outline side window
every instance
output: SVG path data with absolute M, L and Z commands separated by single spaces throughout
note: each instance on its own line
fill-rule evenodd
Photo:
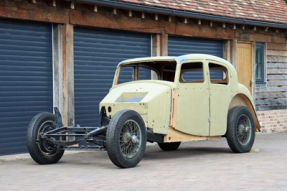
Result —
M 228 72 L 227 68 L 221 65 L 213 63 L 209 63 L 210 78 L 210 82 L 213 84 L 215 84 L 228 85 L 229 81 L 228 76 Z
M 203 67 L 203 63 L 199 62 L 191 62 L 193 63 L 188 63 L 182 64 L 181 71 L 180 80 L 178 80 L 182 83 L 202 83 L 204 82 Z
M 265 75 L 264 70 L 265 72 L 264 67 L 265 69 L 264 62 L 265 64 L 264 59 L 264 43 L 256 43 L 255 60 L 255 69 L 256 83 L 264 83 L 265 81 L 264 77 Z

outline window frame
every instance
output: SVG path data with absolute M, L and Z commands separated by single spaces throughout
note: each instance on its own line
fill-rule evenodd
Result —
M 205 74 L 206 69 L 205 62 L 202 60 L 187 60 L 185 61 L 180 64 L 180 68 L 178 78 L 177 80 L 179 84 L 203 84 L 207 83 L 207 80 Z M 181 82 L 180 80 L 182 76 L 185 72 L 191 71 L 195 71 L 197 69 L 183 69 L 186 70 L 183 74 L 182 71 L 182 67 L 184 64 L 188 64 L 190 63 L 202 63 L 203 80 L 203 82 L 195 82 L 189 81 Z
M 154 72 L 157 76 L 155 77 L 159 78 L 160 76 L 160 75 L 159 71 L 154 69 L 150 67 L 143 67 L 141 66 L 137 63 L 133 64 L 135 65 L 131 64 L 125 64 L 121 65 L 121 64 L 118 65 L 114 75 L 113 82 L 112 86 L 115 86 L 126 83 L 138 81 L 147 81 L 145 80 L 140 79 L 140 68 L 142 68 L 149 69 L 151 73 L 151 79 L 148 80 L 153 80 L 152 77 L 152 72 Z M 127 82 L 121 83 L 119 83 L 120 74 L 122 70 L 121 69 L 124 68 L 132 68 L 132 80 Z
M 255 45 L 255 55 L 254 53 L 255 57 L 254 60 L 255 68 L 255 72 L 254 70 L 255 75 L 253 76 L 255 76 L 255 80 L 256 84 L 266 84 L 266 73 L 265 75 L 266 70 L 265 68 L 266 64 L 265 53 L 266 55 L 265 44 L 264 42 L 256 42 Z M 257 50 L 258 47 L 261 48 L 262 52 L 262 69 L 261 67 L 262 78 L 258 79 L 257 77 L 256 79 L 256 63 L 257 65 L 256 61 L 257 55 L 256 56 Z
M 230 84 L 230 75 L 231 77 L 229 67 L 217 61 L 209 60 L 208 61 L 207 65 L 208 69 L 209 77 L 209 81 L 211 85 L 220 85 L 229 86 Z M 227 73 L 226 72 L 227 84 L 213 83 L 212 84 L 211 75 L 211 71 L 209 65 L 211 64 L 215 64 L 225 68 Z M 222 69 L 221 71 L 223 71 Z

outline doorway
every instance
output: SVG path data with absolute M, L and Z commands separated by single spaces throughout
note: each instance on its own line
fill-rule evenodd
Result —
M 242 84 L 247 87 L 251 94 L 252 94 L 252 75 L 253 57 L 253 49 L 252 51 L 253 44 L 250 42 L 238 42 L 237 45 L 237 66 L 238 82 Z

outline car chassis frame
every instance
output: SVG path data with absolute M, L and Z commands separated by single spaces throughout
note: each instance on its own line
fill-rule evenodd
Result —
M 53 146 L 56 150 L 84 150 L 91 151 L 89 150 L 102 151 L 106 151 L 106 133 L 110 119 L 106 116 L 105 107 L 102 108 L 100 113 L 101 123 L 100 121 L 101 127 L 82 127 L 78 124 L 76 127 L 70 126 L 64 126 L 62 120 L 62 116 L 60 112 L 56 106 L 54 109 L 56 121 L 55 119 L 55 129 L 46 132 L 40 133 L 40 138 L 46 141 Z M 163 143 L 163 135 L 153 133 L 147 129 L 147 141 L 152 143 L 155 142 Z M 94 146 L 88 145 L 76 145 L 83 141 L 95 144 Z

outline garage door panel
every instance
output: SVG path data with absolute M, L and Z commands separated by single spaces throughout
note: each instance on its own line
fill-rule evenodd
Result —
M 38 111 L 40 110 L 36 109 L 32 109 L 34 110 L 25 111 L 25 114 L 24 112 L 20 110 L 18 112 L 12 111 L 14 112 L 8 111 L 6 111 L 5 113 L 1 113 L 4 114 L 0 117 L 2 118 L 5 118 L 22 116 L 26 116 L 26 120 L 29 121 L 37 114 L 39 113 Z M 12 128 L 13 128 L 13 124 L 20 124 L 24 121 L 17 121 L 11 120 L 11 122 L 9 123 L 11 123 L 9 127 Z M 46 112 L 48 109 L 48 111 L 52 109 L 50 107 L 47 107 L 43 108 Z M 23 128 L 23 125 L 20 127 Z M 27 129 L 27 125 L 25 128 Z M 39 111 L 42 112 L 44 111 Z M 1 131 L 2 133 L 2 128 Z M 1 125 L 3 125 L 2 123 Z M 17 127 L 19 127 L 18 125 Z
M 26 144 L 20 141 L 25 141 L 27 128 L 30 120 L 38 113 L 46 111 L 52 112 L 53 104 L 53 99 L 52 56 L 52 29 L 50 24 L 46 24 L 11 20 L 0 20 L 0 101 L 0 120 L 1 124 L 0 131 L 0 143 L 2 147 L 0 154 L 6 154 L 22 152 L 27 152 Z M 5 149 L 1 143 L 8 142 Z
M 23 142 L 25 143 L 25 141 L 22 142 L 22 143 L 19 143 L 18 141 L 17 145 L 22 145 L 24 146 L 17 147 L 13 147 L 13 151 L 10 150 L 12 149 L 5 147 L 7 148 L 0 149 L 1 150 L 0 154 L 2 155 L 6 154 L 19 153 L 23 153 L 23 150 L 26 150 L 26 146 L 25 146 L 22 144 Z
M 10 142 L 12 138 L 8 138 L 10 139 L 6 139 L 2 141 L 4 142 L 0 144 L 0 148 L 1 150 L 5 150 L 7 149 L 8 152 L 9 150 L 7 148 L 11 147 L 14 145 L 8 142 Z M 16 141 L 17 145 L 23 145 L 23 146 L 19 148 L 22 148 L 23 150 L 24 144 L 25 146 L 26 145 L 26 141 L 25 139 L 21 139 L 23 140 L 17 142 Z M 21 150 L 19 151 L 20 153 L 21 151 Z
M 222 58 L 223 56 L 223 41 L 219 40 L 208 39 L 196 38 L 189 37 L 175 36 L 169 36 L 168 41 L 168 55 L 171 56 L 178 56 L 186 54 L 191 54 L 195 53 L 204 54 L 208 54 L 220 57 Z
M 108 48 L 105 46 L 101 46 L 95 47 L 91 45 L 92 46 L 89 46 L 83 47 L 82 51 L 77 51 L 79 52 L 88 51 L 86 50 L 91 50 L 99 52 L 107 53 L 109 51 L 113 50 L 113 48 L 114 47 Z M 123 49 L 119 52 L 125 53 L 129 53 L 129 50 L 125 50 L 126 46 L 127 45 L 120 45 L 120 44 L 116 47 L 121 48 Z M 145 52 L 145 50 L 142 50 L 141 47 L 134 47 L 134 50 L 137 50 L 139 52 Z M 80 45 L 79 43 L 78 45 Z M 145 47 L 145 44 L 144 45 Z
M 151 55 L 151 39 L 149 34 L 132 33 L 124 31 L 101 29 L 96 29 L 80 27 L 74 27 L 74 63 L 75 95 L 75 118 L 76 124 L 80 124 L 82 126 L 99 126 L 99 111 L 98 104 L 108 92 L 112 85 L 116 67 L 119 62 L 126 59 L 138 57 L 147 57 Z M 144 75 L 150 78 L 150 72 Z
M 217 56 L 222 58 L 223 56 L 223 41 L 219 40 L 207 39 L 197 38 L 178 36 L 169 36 L 168 41 L 168 55 L 171 56 L 179 56 L 187 54 L 207 54 Z M 203 75 L 199 72 L 194 72 L 192 77 L 191 75 L 184 80 L 201 80 Z M 210 73 L 211 77 L 220 79 L 221 77 L 222 79 L 222 72 L 218 71 L 211 71 Z

